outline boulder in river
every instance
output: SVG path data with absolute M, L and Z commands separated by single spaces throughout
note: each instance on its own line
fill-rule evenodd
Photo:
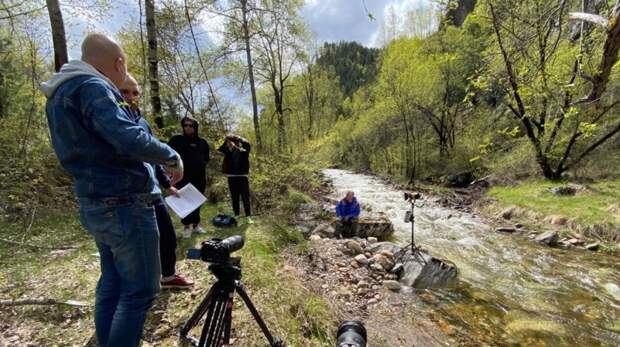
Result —
M 363 217 L 358 220 L 358 227 L 357 236 L 364 238 L 373 237 L 379 240 L 385 240 L 394 233 L 394 228 L 392 222 L 387 218 L 383 216 L 377 217 Z
M 373 252 L 381 254 L 384 251 L 388 251 L 394 254 L 394 261 L 398 263 L 398 268 L 403 267 L 398 271 L 399 281 L 402 285 L 420 289 L 427 288 L 435 288 L 448 286 L 456 282 L 458 273 L 456 266 L 449 262 L 434 257 L 423 250 L 419 250 L 412 254 L 411 248 L 403 249 L 394 243 L 388 242 L 382 242 L 369 246 Z
M 559 236 L 556 230 L 551 230 L 543 233 L 537 236 L 536 236 L 535 240 L 539 243 L 544 244 L 550 246 L 555 246 L 559 240 Z

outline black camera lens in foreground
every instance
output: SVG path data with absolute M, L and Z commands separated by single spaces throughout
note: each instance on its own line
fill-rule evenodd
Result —
M 234 235 L 227 238 L 223 240 L 222 241 L 221 243 L 228 249 L 229 253 L 232 253 L 241 249 L 244 245 L 244 240 L 242 236 L 238 235 Z
M 367 335 L 366 330 L 362 322 L 357 320 L 351 320 L 349 321 L 345 321 L 341 323 L 338 329 L 337 336 L 337 347 L 366 347 Z

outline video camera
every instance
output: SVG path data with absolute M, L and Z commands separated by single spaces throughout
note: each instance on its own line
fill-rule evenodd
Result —
M 200 249 L 189 249 L 187 253 L 187 258 L 199 260 L 210 263 L 226 263 L 230 258 L 230 254 L 241 249 L 244 245 L 244 240 L 242 236 L 238 235 L 234 235 L 223 240 L 215 238 L 207 241 L 202 241 Z
M 404 192 L 404 200 L 409 201 L 414 201 L 421 198 L 421 194 L 416 192 L 417 193 L 414 193 Z

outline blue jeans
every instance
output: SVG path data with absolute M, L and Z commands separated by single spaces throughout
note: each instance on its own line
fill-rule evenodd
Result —
M 95 316 L 96 336 L 100 346 L 120 347 L 129 346 L 133 347 L 139 345 L 146 316 L 160 288 L 160 276 L 159 237 L 154 208 L 145 200 L 141 201 L 134 199 L 115 201 L 92 199 L 80 199 L 80 218 L 83 225 L 95 239 L 100 254 L 101 274 L 96 290 Z

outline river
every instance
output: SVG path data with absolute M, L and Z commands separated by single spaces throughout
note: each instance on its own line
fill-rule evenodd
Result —
M 442 207 L 424 198 L 421 207 L 416 207 L 416 243 L 434 255 L 455 263 L 459 271 L 459 282 L 455 287 L 432 291 L 438 300 L 425 309 L 433 309 L 470 339 L 484 345 L 562 346 L 620 346 L 620 258 L 602 253 L 582 250 L 562 250 L 539 245 L 521 235 L 497 234 L 477 216 Z M 402 220 L 410 205 L 403 198 L 403 193 L 378 178 L 335 169 L 327 169 L 322 173 L 334 184 L 333 198 L 342 198 L 346 190 L 352 190 L 364 208 L 372 213 L 383 213 L 394 223 L 396 243 L 406 244 L 410 239 L 411 226 Z

